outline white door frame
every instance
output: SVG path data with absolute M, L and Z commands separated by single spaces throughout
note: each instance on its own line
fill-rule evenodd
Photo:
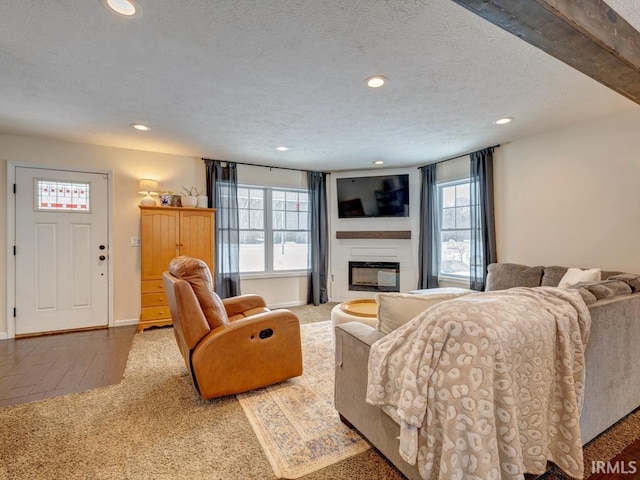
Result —
M 108 203 L 107 207 L 108 225 L 109 258 L 108 267 L 108 324 L 110 328 L 114 326 L 113 311 L 113 231 L 112 227 L 113 197 L 113 170 L 96 169 L 81 167 L 65 166 L 7 161 L 6 208 L 7 215 L 6 228 L 6 300 L 7 338 L 15 338 L 16 324 L 16 319 L 13 314 L 16 302 L 16 263 L 13 248 L 15 244 L 16 217 L 15 204 L 15 196 L 13 192 L 13 186 L 16 180 L 16 171 L 17 167 L 102 174 L 107 175 L 107 184 Z

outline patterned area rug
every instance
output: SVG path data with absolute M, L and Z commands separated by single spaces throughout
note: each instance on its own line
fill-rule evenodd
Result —
M 342 423 L 333 405 L 334 391 L 334 357 L 330 321 L 302 325 L 304 375 L 277 385 L 238 395 L 238 399 L 277 477 L 293 479 L 306 475 L 369 449 L 370 445 L 357 434 Z

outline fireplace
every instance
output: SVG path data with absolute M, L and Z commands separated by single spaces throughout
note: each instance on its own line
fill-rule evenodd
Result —
M 400 264 L 396 262 L 355 262 L 349 261 L 349 290 L 356 291 L 389 292 L 400 292 Z

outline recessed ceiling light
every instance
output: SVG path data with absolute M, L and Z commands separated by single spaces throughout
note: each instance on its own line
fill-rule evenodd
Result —
M 103 0 L 103 3 L 113 11 L 118 14 L 128 17 L 140 16 L 141 11 L 139 7 L 134 0 Z
M 499 119 L 494 122 L 497 125 L 504 125 L 510 123 L 512 120 L 513 122 L 513 117 L 504 117 Z
M 379 88 L 385 85 L 388 81 L 386 77 L 380 75 L 377 75 L 369 77 L 365 80 L 365 82 L 370 88 Z
M 134 123 L 130 125 L 135 129 L 142 131 L 149 131 L 150 129 L 150 127 L 146 125 L 137 123 Z
M 382 160 L 377 160 L 373 162 L 376 165 L 383 165 L 384 163 L 384 161 Z
M 290 150 L 289 149 L 289 148 L 285 146 L 277 146 L 276 149 L 278 151 L 282 151 L 282 152 Z

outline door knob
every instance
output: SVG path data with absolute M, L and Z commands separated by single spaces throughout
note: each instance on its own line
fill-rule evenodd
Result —
M 100 261 L 103 261 L 107 258 L 103 255 L 100 255 L 99 258 Z

